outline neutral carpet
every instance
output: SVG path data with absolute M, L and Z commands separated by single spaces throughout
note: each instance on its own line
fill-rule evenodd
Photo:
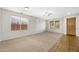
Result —
M 0 51 L 5 52 L 5 51 L 8 52 L 47 52 L 59 39 L 63 34 L 56 33 L 52 32 L 44 32 L 40 33 L 31 35 L 18 38 L 4 41 L 0 42 Z

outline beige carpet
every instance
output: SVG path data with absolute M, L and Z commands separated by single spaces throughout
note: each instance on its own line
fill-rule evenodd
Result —
M 59 39 L 63 34 L 56 33 L 46 32 L 42 32 L 44 33 L 33 34 L 35 35 L 26 36 L 19 38 L 9 40 L 0 42 L 0 51 L 2 51 L 5 52 L 3 51 L 10 52 L 46 52 L 58 41 L 56 40 L 60 40 Z

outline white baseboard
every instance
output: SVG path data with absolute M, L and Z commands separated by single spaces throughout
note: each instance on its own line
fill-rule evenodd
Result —
M 43 32 L 45 31 L 39 31 L 41 32 L 36 32 L 28 34 L 21 35 L 8 38 L 1 40 L 0 41 L 3 41 L 12 39 L 19 38 L 25 36 L 27 36 L 39 33 Z

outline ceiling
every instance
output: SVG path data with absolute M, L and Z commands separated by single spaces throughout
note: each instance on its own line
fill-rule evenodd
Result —
M 6 9 L 17 12 L 27 14 L 25 15 L 29 15 L 39 17 L 45 19 L 50 19 L 63 17 L 69 15 L 78 14 L 79 12 L 79 7 L 30 7 L 26 8 L 22 7 L 4 7 L 4 9 Z M 27 9 L 27 10 L 26 11 L 26 9 Z

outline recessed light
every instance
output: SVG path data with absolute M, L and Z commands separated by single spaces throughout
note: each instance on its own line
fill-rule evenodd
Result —
M 29 7 L 24 7 L 26 11 L 27 9 L 28 11 Z
M 67 15 L 71 15 L 70 11 L 69 13 L 68 11 Z

